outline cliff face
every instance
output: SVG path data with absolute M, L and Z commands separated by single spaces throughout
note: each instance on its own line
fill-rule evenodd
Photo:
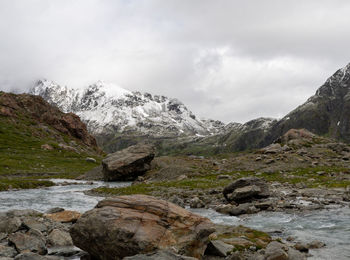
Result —
M 288 114 L 271 127 L 264 141 L 264 145 L 270 143 L 275 139 L 282 135 L 290 129 L 304 128 L 318 135 L 326 135 L 335 139 L 349 143 L 350 143 L 350 63 L 347 66 L 337 71 L 317 90 L 315 95 L 311 97 L 303 104 Z

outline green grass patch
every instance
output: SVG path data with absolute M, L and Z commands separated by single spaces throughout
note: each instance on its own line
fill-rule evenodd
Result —
M 58 176 L 62 175 L 66 177 L 73 176 L 83 173 L 97 166 L 101 161 L 101 156 L 94 152 L 80 149 L 79 140 L 57 132 L 49 127 L 40 125 L 33 121 L 20 116 L 16 119 L 0 116 L 0 176 L 31 175 L 41 175 L 47 173 L 55 174 Z M 59 147 L 59 142 L 73 141 L 79 145 L 75 145 L 76 151 L 66 150 Z M 54 148 L 51 150 L 45 150 L 40 147 L 44 144 L 48 144 Z M 96 163 L 85 161 L 86 157 L 92 157 L 96 159 Z
M 46 180 L 26 179 L 0 179 L 0 191 L 5 191 L 11 189 L 29 189 L 41 187 L 48 187 L 56 185 L 51 181 Z

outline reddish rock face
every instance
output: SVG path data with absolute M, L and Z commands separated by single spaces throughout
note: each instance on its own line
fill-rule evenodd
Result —
M 286 143 L 291 140 L 298 139 L 311 139 L 316 136 L 315 135 L 309 131 L 305 129 L 289 129 L 282 137 L 282 142 Z
M 54 221 L 64 223 L 73 223 L 77 221 L 80 217 L 81 215 L 79 212 L 67 210 L 63 210 L 65 211 L 62 211 L 50 214 L 45 214 L 45 217 Z
M 26 94 L 19 94 L 19 95 L 1 92 L 0 95 L 0 115 L 8 117 L 12 117 L 15 119 L 22 116 L 26 117 L 27 119 L 31 119 L 39 123 L 44 123 L 52 127 L 58 131 L 81 140 L 85 144 L 96 148 L 97 144 L 95 138 L 88 133 L 86 126 L 77 115 L 70 113 L 63 113 L 57 108 L 50 105 L 40 97 Z
M 204 254 L 208 241 L 208 236 L 214 232 L 213 224 L 207 219 L 190 212 L 169 202 L 144 195 L 133 195 L 131 196 L 121 196 L 104 200 L 98 203 L 94 209 L 84 213 L 70 231 L 74 244 L 86 251 L 94 258 L 99 259 L 121 259 L 126 256 L 130 256 L 142 253 L 151 252 L 158 249 L 163 249 L 174 248 L 180 253 L 189 256 L 200 258 Z

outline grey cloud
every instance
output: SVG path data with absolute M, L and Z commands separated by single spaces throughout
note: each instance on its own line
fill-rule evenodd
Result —
M 350 2 L 345 0 L 313 0 L 307 1 L 253 0 L 247 1 L 225 0 L 220 1 L 202 0 L 178 0 L 174 1 L 154 0 L 51 0 L 1 0 L 0 5 L 0 89 L 24 91 L 37 79 L 44 77 L 63 85 L 82 87 L 100 79 L 123 86 L 128 89 L 161 94 L 180 99 L 198 116 L 230 121 L 242 122 L 261 116 L 280 117 L 302 103 L 336 70 L 350 62 L 347 52 L 350 41 L 350 15 Z

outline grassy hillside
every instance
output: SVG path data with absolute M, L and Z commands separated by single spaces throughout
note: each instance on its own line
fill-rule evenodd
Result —
M 97 166 L 100 162 L 102 155 L 98 148 L 85 144 L 83 140 L 59 131 L 49 124 L 42 122 L 35 117 L 32 112 L 17 108 L 9 110 L 6 102 L 2 98 L 6 95 L 25 107 L 22 103 L 21 95 L 5 94 L 0 92 L 0 190 L 6 189 L 10 187 L 15 188 L 28 188 L 40 185 L 47 186 L 51 184 L 46 181 L 38 181 L 39 178 L 64 177 L 73 178 Z M 86 157 L 94 158 L 97 162 L 87 162 Z M 64 114 L 54 109 L 54 112 Z

